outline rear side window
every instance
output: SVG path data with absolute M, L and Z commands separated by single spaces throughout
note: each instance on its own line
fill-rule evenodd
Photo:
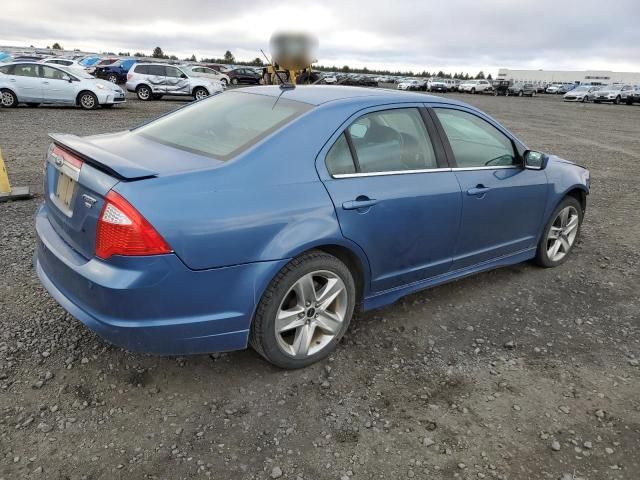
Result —
M 213 157 L 220 160 L 228 160 L 312 108 L 310 104 L 270 96 L 236 92 L 227 92 L 196 103 L 134 130 L 133 134 L 140 135 L 160 143 L 179 149 Z
M 472 114 L 458 110 L 442 108 L 435 108 L 436 115 L 440 121 L 448 139 L 458 168 L 467 168 L 497 166 L 507 166 L 514 165 L 516 158 L 512 142 L 509 138 L 488 122 Z
M 148 70 L 147 74 L 149 75 L 156 76 L 165 76 L 165 67 L 162 65 L 148 65 Z
M 0 73 L 8 75 L 13 73 L 13 65 L 6 65 L 0 67 Z
M 364 115 L 354 122 L 347 130 L 352 140 L 355 151 L 360 172 L 367 173 L 428 169 L 437 168 L 435 153 L 423 120 L 418 109 L 414 108 L 405 108 L 376 112 Z
M 326 157 L 326 165 L 328 170 L 331 175 L 351 174 L 356 172 L 355 166 L 344 132 L 334 144 L 329 151 Z
M 37 65 L 33 64 L 19 64 L 14 67 L 13 74 L 18 76 L 33 77 L 38 77 Z
M 135 68 L 135 73 L 141 74 L 145 75 L 149 73 L 149 65 L 137 65 Z

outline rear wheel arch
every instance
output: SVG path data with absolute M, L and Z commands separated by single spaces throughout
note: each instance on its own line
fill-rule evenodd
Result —
M 341 262 L 345 264 L 350 271 L 356 284 L 356 309 L 359 309 L 363 300 L 364 294 L 365 279 L 364 268 L 362 261 L 357 254 L 345 246 L 333 244 L 328 244 L 315 247 L 314 250 L 319 250 L 338 258 Z

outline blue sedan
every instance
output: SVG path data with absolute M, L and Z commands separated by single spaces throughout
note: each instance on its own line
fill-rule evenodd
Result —
M 348 87 L 308 86 L 291 89 L 268 86 L 234 90 L 191 105 L 126 132 L 93 136 L 53 135 L 46 162 L 45 201 L 36 215 L 38 246 L 35 264 L 41 283 L 66 310 L 107 341 L 131 350 L 161 354 L 190 354 L 246 348 L 248 344 L 273 364 L 286 368 L 301 368 L 329 355 L 343 336 L 356 309 L 367 310 L 387 305 L 412 292 L 494 268 L 533 259 L 544 268 L 564 263 L 578 239 L 589 190 L 589 170 L 565 160 L 534 151 L 490 117 L 465 103 L 420 94 Z

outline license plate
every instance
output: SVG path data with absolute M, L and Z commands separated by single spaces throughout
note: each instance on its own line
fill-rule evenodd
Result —
M 73 199 L 76 188 L 77 182 L 72 178 L 68 176 L 62 172 L 59 172 L 58 179 L 56 189 L 56 194 L 55 194 L 60 206 L 69 211 L 71 210 L 71 203 Z

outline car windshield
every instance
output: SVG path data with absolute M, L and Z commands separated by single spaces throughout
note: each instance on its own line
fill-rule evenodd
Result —
M 222 160 L 228 160 L 310 109 L 311 105 L 295 101 L 263 95 L 238 92 L 228 92 L 197 103 L 134 130 L 133 134 L 142 136 L 163 144 L 183 150 L 206 155 Z
M 67 66 L 57 65 L 56 67 L 65 72 L 78 78 L 87 79 L 93 79 L 94 77 L 83 70 L 82 69 L 69 67 Z

